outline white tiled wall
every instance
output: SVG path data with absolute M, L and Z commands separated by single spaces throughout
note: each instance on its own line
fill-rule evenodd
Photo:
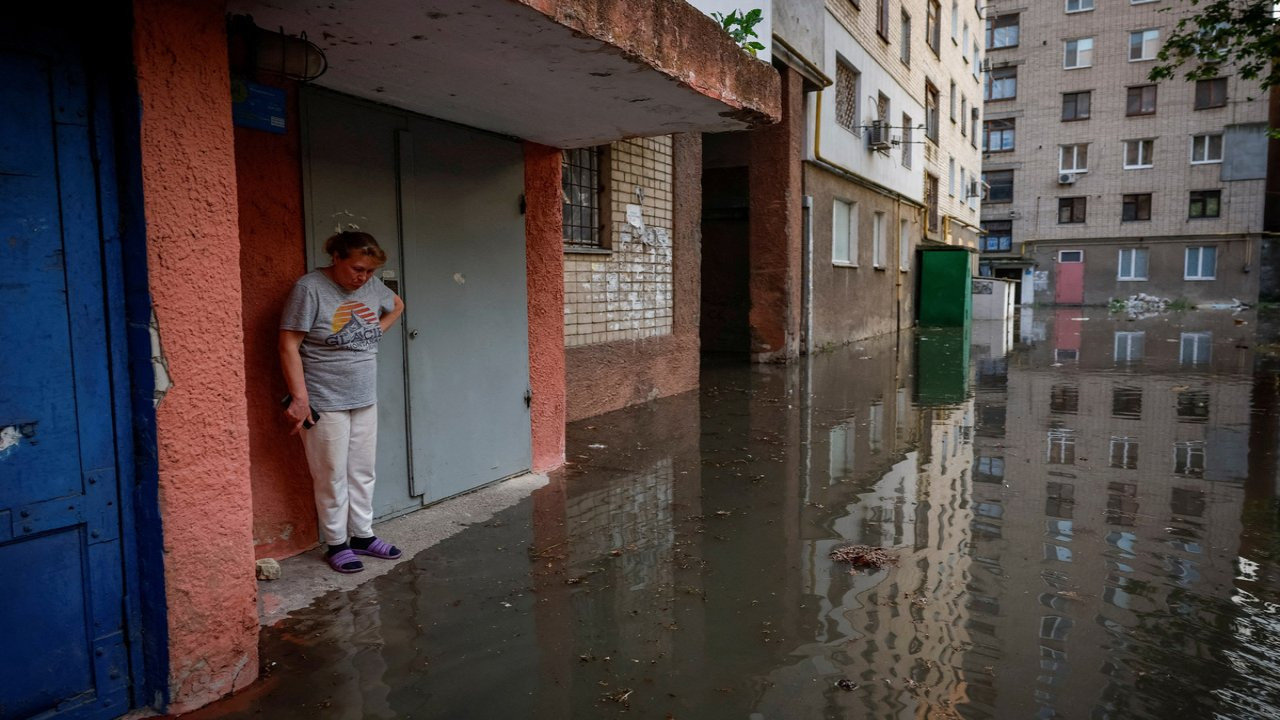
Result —
M 585 253 L 568 252 L 565 257 L 565 344 L 574 346 L 671 334 L 673 319 L 672 263 L 673 210 L 672 187 L 672 140 L 670 136 L 619 141 L 610 146 L 609 156 L 610 252 Z M 639 211 L 639 226 L 628 220 L 628 209 Z

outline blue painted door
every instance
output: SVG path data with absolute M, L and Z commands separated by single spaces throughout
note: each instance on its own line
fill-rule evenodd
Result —
M 103 226 L 115 216 L 113 180 L 101 185 L 97 174 L 112 167 L 111 159 L 94 139 L 102 131 L 90 81 L 72 43 L 26 31 L 7 33 L 24 39 L 0 41 L 0 266 L 0 305 L 6 308 L 6 341 L 0 376 L 0 653 L 0 718 L 106 718 L 119 716 L 129 708 L 130 668 L 127 645 L 116 417 L 119 379 L 114 380 L 111 350 L 112 324 L 120 316 L 108 290 L 118 286 L 119 265 L 105 257 Z

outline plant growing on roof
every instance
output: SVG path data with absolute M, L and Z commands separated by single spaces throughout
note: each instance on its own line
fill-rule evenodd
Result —
M 727 15 L 715 11 L 711 15 L 731 37 L 736 42 L 752 56 L 756 56 L 757 52 L 765 47 L 762 43 L 751 39 L 759 37 L 753 28 L 763 20 L 763 10 L 758 8 L 743 13 L 739 10 L 734 10 Z

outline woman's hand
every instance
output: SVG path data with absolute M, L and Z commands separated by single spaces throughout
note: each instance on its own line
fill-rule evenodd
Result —
M 380 317 L 379 322 L 381 330 L 385 333 L 399 318 L 404 310 L 405 306 L 401 298 L 397 295 L 393 293 L 394 303 L 394 308 Z
M 303 374 L 300 349 L 305 333 L 299 331 L 281 330 L 278 337 L 278 350 L 286 383 L 293 400 L 283 413 L 293 426 L 290 434 L 296 434 L 304 429 L 303 424 L 309 419 L 310 405 Z

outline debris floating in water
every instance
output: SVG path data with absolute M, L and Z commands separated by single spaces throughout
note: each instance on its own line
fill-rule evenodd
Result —
M 896 565 L 898 561 L 897 555 L 883 548 L 860 545 L 853 545 L 834 548 L 830 554 L 831 559 L 850 564 L 856 573 L 856 568 L 864 568 L 879 569 L 888 564 Z

